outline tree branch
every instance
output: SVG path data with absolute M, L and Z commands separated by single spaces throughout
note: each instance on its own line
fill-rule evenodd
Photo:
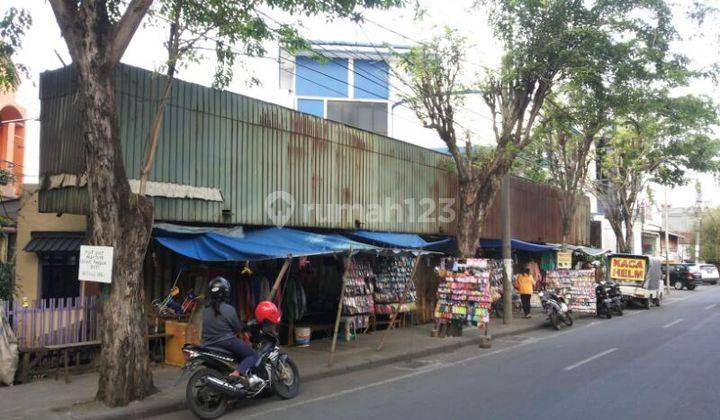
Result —
M 77 31 L 79 23 L 77 19 L 77 7 L 76 2 L 69 0 L 48 0 L 54 13 L 63 37 L 65 41 L 72 59 L 75 63 L 78 59 L 79 55 L 77 48 L 80 36 Z
M 113 32 L 108 50 L 108 58 L 107 63 L 111 65 L 118 63 L 124 54 L 136 31 L 142 21 L 153 1 L 154 0 L 131 0 L 124 14 L 118 22 L 114 25 Z

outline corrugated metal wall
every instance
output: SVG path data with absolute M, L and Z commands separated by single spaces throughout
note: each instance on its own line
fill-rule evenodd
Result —
M 410 215 L 414 210 L 416 215 L 426 208 L 419 205 L 421 199 L 455 198 L 457 193 L 455 176 L 444 168 L 444 155 L 413 145 L 300 113 L 283 107 L 232 93 L 180 81 L 174 85 L 172 99 L 166 110 L 155 165 L 149 180 L 221 189 L 224 203 L 189 199 L 154 198 L 156 219 L 170 221 L 267 225 L 274 224 L 264 210 L 265 198 L 274 191 L 285 191 L 293 195 L 296 202 L 295 210 L 287 225 L 302 227 L 357 228 L 356 218 L 364 229 L 424 233 L 454 233 L 453 223 L 438 221 L 439 205 L 426 222 Z M 42 73 L 40 82 L 41 110 L 41 151 L 40 172 L 43 177 L 60 174 L 82 174 L 85 168 L 79 111 L 73 92 L 75 83 L 71 68 Z M 149 71 L 122 65 L 116 76 L 116 85 L 119 126 L 127 173 L 130 178 L 138 178 L 145 141 L 164 80 Z M 85 210 L 84 188 L 60 188 L 41 192 L 40 211 L 83 214 Z M 386 211 L 388 203 L 403 205 L 403 215 L 379 221 L 365 220 L 359 209 L 329 211 L 328 207 L 336 204 L 379 205 Z M 305 211 L 308 204 L 320 205 L 314 212 Z M 415 209 L 406 200 L 415 200 Z
M 269 225 L 274 223 L 264 211 L 265 198 L 274 191 L 282 190 L 292 194 L 296 201 L 295 211 L 286 225 L 301 227 L 354 229 L 358 218 L 363 229 L 421 233 L 454 234 L 454 223 L 438 221 L 441 205 L 423 222 L 419 217 L 427 207 L 419 202 L 428 197 L 436 203 L 442 198 L 454 199 L 458 193 L 455 175 L 446 170 L 447 156 L 410 144 L 297 112 L 283 107 L 236 94 L 179 81 L 175 84 L 170 105 L 166 111 L 151 181 L 220 188 L 225 202 L 212 202 L 193 199 L 154 198 L 156 219 L 182 222 Z M 81 175 L 85 170 L 80 118 L 74 94 L 74 78 L 69 68 L 42 73 L 40 82 L 41 108 L 41 147 L 40 174 L 44 176 L 67 173 Z M 145 140 L 162 86 L 162 79 L 147 71 L 123 65 L 117 75 L 117 86 L 119 125 L 128 176 L 138 179 Z M 511 186 L 513 237 L 529 241 L 558 242 L 562 240 L 556 189 L 514 177 Z M 85 188 L 62 188 L 40 192 L 40 212 L 85 214 Z M 375 222 L 364 220 L 359 209 L 334 213 L 328 206 L 337 204 L 370 206 L 377 203 L 385 212 L 390 204 L 403 205 L 402 221 L 393 211 L 390 218 Z M 585 199 L 577 213 L 570 242 L 581 245 L 589 242 L 589 202 Z M 499 238 L 501 230 L 499 205 L 495 202 L 483 231 L 483 238 Z M 305 204 L 320 205 L 313 213 L 302 211 Z
M 558 190 L 550 186 L 536 183 L 521 178 L 513 177 L 511 181 L 511 222 L 513 238 L 533 242 L 543 242 L 558 243 L 562 242 L 562 227 L 561 222 Z M 586 198 L 580 201 L 572 226 L 569 243 L 578 245 L 589 244 L 590 216 L 590 201 Z M 488 217 L 484 226 L 482 236 L 489 239 L 502 238 L 502 229 L 500 207 L 500 193 L 490 209 Z

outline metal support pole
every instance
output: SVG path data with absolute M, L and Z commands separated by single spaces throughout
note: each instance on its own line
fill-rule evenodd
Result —
M 510 207 L 510 174 L 506 174 L 502 180 L 501 193 L 502 234 L 502 255 L 504 268 L 503 273 L 503 324 L 510 324 L 512 321 L 512 297 L 513 291 L 512 280 L 513 272 L 512 267 L 511 244 L 512 231 L 511 230 Z
M 667 186 L 664 186 L 664 222 L 665 244 L 665 266 L 666 270 L 665 281 L 666 292 L 669 296 L 670 292 L 670 279 L 669 256 L 669 243 L 668 220 L 668 211 L 667 190 Z

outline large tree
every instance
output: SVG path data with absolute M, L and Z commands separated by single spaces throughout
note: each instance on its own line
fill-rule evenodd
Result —
M 637 94 L 638 98 L 626 114 L 616 120 L 616 124 L 611 133 L 599 143 L 598 177 L 593 186 L 594 192 L 603 205 L 606 216 L 616 236 L 618 251 L 623 252 L 632 252 L 634 226 L 642 193 L 648 183 L 652 181 L 666 185 L 679 185 L 687 182 L 686 173 L 688 169 L 703 172 L 718 172 L 720 168 L 720 142 L 712 133 L 718 122 L 717 108 L 709 98 L 691 96 L 671 97 L 666 91 L 654 92 L 644 92 Z
M 113 279 L 109 297 L 104 303 L 100 330 L 102 345 L 98 399 L 111 406 L 123 405 L 135 399 L 142 399 L 154 390 L 148 363 L 147 330 L 141 272 L 142 262 L 148 245 L 153 217 L 153 205 L 149 199 L 131 192 L 122 158 L 121 146 L 117 128 L 113 76 L 127 47 L 152 6 L 153 0 L 49 0 L 71 57 L 77 78 L 78 98 L 82 114 L 89 201 L 89 244 L 114 247 Z M 382 7 L 399 4 L 401 0 L 273 0 L 238 2 L 228 2 L 220 0 L 187 0 L 198 14 L 206 9 L 234 11 L 237 6 L 249 19 L 257 19 L 261 8 L 271 7 L 295 14 L 312 14 L 327 13 L 333 16 L 355 16 L 357 6 Z M 259 32 L 243 34 L 239 39 L 263 39 L 268 34 Z M 226 30 L 239 33 L 248 27 L 240 25 Z M 209 36 L 218 35 L 209 27 Z M 230 55 L 235 50 L 225 50 Z
M 451 31 L 415 48 L 401 59 L 411 91 L 405 99 L 426 127 L 434 129 L 446 145 L 453 159 L 459 182 L 459 197 L 458 243 L 461 253 L 467 256 L 475 254 L 483 223 L 499 189 L 501 180 L 511 169 L 516 157 L 532 143 L 534 130 L 544 103 L 558 83 L 580 73 L 597 73 L 597 64 L 605 59 L 607 51 L 605 47 L 624 37 L 633 37 L 641 40 L 649 48 L 659 39 L 658 45 L 663 45 L 668 19 L 666 6 L 662 0 L 615 0 L 600 2 L 587 2 L 572 0 L 548 1 L 524 0 L 485 0 L 476 2 L 489 12 L 491 28 L 504 49 L 498 69 L 482 69 L 483 80 L 475 82 L 483 93 L 483 98 L 489 110 L 494 136 L 494 144 L 489 153 L 475 153 L 470 144 L 484 141 L 460 125 L 458 119 L 463 107 L 462 96 L 454 94 L 465 89 L 461 82 L 473 78 L 468 73 L 478 69 L 468 69 L 467 51 L 463 38 Z M 467 143 L 464 152 L 459 142 Z

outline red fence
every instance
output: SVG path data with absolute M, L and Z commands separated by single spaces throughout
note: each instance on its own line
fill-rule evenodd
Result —
M 96 297 L 92 296 L 85 297 L 48 299 L 29 301 L 25 307 L 21 301 L 6 302 L 0 300 L 0 308 L 4 313 L 17 337 L 21 349 L 34 349 L 49 345 L 64 344 L 97 340 L 97 330 Z

